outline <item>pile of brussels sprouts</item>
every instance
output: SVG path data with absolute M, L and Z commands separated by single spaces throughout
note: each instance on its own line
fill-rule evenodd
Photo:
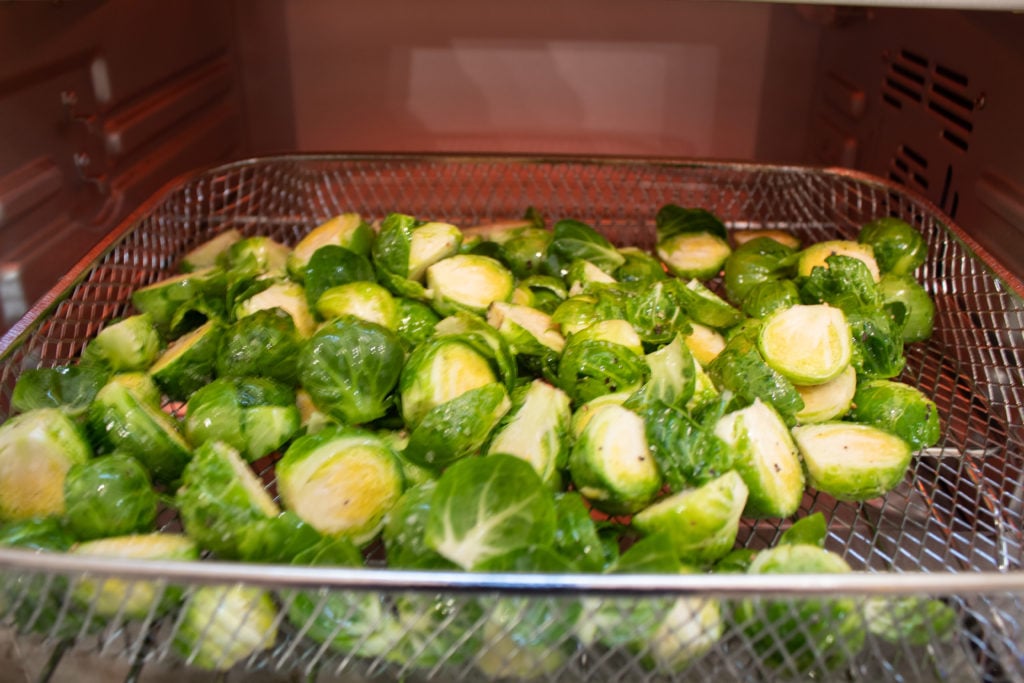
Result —
M 913 452 L 936 443 L 941 432 L 935 404 L 916 388 L 893 380 L 904 369 L 904 345 L 929 337 L 935 307 L 912 273 L 925 260 L 925 240 L 906 222 L 886 217 L 865 225 L 857 238 L 802 246 L 790 233 L 748 230 L 731 237 L 720 219 L 705 210 L 668 205 L 657 211 L 657 253 L 616 246 L 589 225 L 567 218 L 549 228 L 533 210 L 521 221 L 467 228 L 392 213 L 374 227 L 355 214 L 343 214 L 316 228 L 294 247 L 228 230 L 184 256 L 179 275 L 142 287 L 131 296 L 137 313 L 107 326 L 85 346 L 78 364 L 25 371 L 12 393 L 12 416 L 0 429 L 0 544 L 91 555 L 359 566 L 367 548 L 384 548 L 389 568 L 499 572 L 849 572 L 846 560 L 824 548 L 827 527 L 820 513 L 795 521 L 807 487 L 847 502 L 883 496 L 904 478 Z M 650 666 L 676 671 L 708 651 L 723 632 L 727 617 L 717 600 L 694 597 L 633 602 L 580 600 L 567 607 L 515 598 L 483 597 L 454 609 L 446 600 L 357 593 L 272 595 L 256 588 L 197 588 L 182 607 L 180 593 L 146 583 L 80 581 L 73 592 L 96 618 L 151 618 L 177 610 L 175 644 L 190 663 L 224 669 L 275 642 L 278 604 L 306 637 L 340 651 L 426 666 L 472 659 L 487 675 L 529 677 L 553 673 L 581 646 L 629 649 Z M 766 659 L 801 668 L 836 665 L 862 645 L 867 632 L 895 639 L 949 626 L 953 615 L 942 602 L 909 602 L 904 617 L 865 620 L 866 608 L 849 598 L 797 602 L 742 602 L 731 615 Z M 784 518 L 793 524 L 770 550 L 734 549 L 741 518 Z M 50 629 L 45 609 L 24 600 L 15 615 Z M 181 532 L 156 529 L 160 504 L 176 509 Z

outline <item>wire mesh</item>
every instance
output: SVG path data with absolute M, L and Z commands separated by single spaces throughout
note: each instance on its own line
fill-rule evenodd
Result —
M 928 260 L 917 273 L 936 303 L 935 333 L 928 342 L 908 347 L 903 379 L 933 397 L 944 429 L 938 446 L 918 452 L 903 484 L 882 498 L 854 505 L 808 490 L 797 516 L 822 511 L 829 521 L 827 547 L 843 555 L 856 570 L 903 575 L 895 584 L 855 585 L 842 576 L 814 591 L 798 582 L 774 595 L 720 576 L 712 586 L 699 576 L 648 594 L 650 579 L 634 577 L 643 594 L 596 590 L 582 577 L 552 590 L 523 590 L 523 579 L 477 585 L 472 578 L 446 577 L 444 584 L 404 587 L 386 570 L 370 569 L 354 584 L 351 575 L 306 567 L 305 574 L 236 576 L 221 564 L 204 573 L 170 563 L 156 569 L 115 561 L 55 565 L 0 550 L 0 614 L 20 631 L 54 644 L 75 641 L 77 649 L 144 663 L 172 660 L 239 671 L 298 672 L 319 679 L 487 680 L 501 678 L 549 680 L 779 680 L 807 678 L 867 681 L 1006 681 L 1024 679 L 1024 586 L 1021 520 L 1024 509 L 1022 438 L 1024 318 L 1021 301 L 990 259 L 930 205 L 883 181 L 850 172 L 750 165 L 576 159 L 294 156 L 245 161 L 209 170 L 178 181 L 135 213 L 71 278 L 72 285 L 47 297 L 6 339 L 0 366 L 0 411 L 6 415 L 15 381 L 23 369 L 69 363 L 106 322 L 130 313 L 130 292 L 172 274 L 185 252 L 228 228 L 293 244 L 318 223 L 349 210 L 373 221 L 395 211 L 466 226 L 521 217 L 531 206 L 550 219 L 573 218 L 592 224 L 618 245 L 654 246 L 654 213 L 665 203 L 708 208 L 733 229 L 781 228 L 810 241 L 854 237 L 860 225 L 879 216 L 898 216 L 918 227 L 928 242 Z M 184 623 L 185 606 L 212 597 L 211 613 L 228 608 L 239 617 L 233 632 L 212 632 L 208 624 Z M 751 549 L 771 546 L 788 525 L 787 520 L 745 520 L 738 543 Z M 876 622 L 882 614 L 920 625 L 895 637 L 847 625 Z M 944 604 L 955 626 L 945 630 L 922 605 Z M 233 663 L 233 647 L 248 638 L 265 646 Z M 265 592 L 270 611 L 242 598 L 249 589 Z M 273 459 L 256 465 L 272 487 Z M 942 586 L 923 582 L 932 573 L 948 578 Z M 977 576 L 1003 578 L 988 590 Z M 199 629 L 200 638 L 183 638 L 182 632 Z

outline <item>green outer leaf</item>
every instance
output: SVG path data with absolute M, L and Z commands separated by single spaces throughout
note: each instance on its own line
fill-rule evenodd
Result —
M 556 522 L 555 536 L 552 548 L 573 565 L 576 571 L 591 572 L 602 572 L 614 561 L 615 557 L 601 540 L 598 529 L 582 496 L 573 490 L 555 494 Z
M 382 271 L 404 279 L 408 277 L 412 232 L 419 223 L 413 216 L 393 213 L 385 217 L 381 224 L 377 237 L 371 249 L 372 260 L 378 271 Z
M 855 368 L 859 377 L 882 379 L 895 377 L 903 371 L 906 362 L 901 326 L 887 310 L 879 308 L 868 311 L 858 311 L 847 316 L 853 341 L 853 346 L 851 363 Z
M 109 370 L 104 367 L 80 365 L 43 368 L 25 370 L 19 375 L 11 397 L 11 407 L 14 412 L 25 412 L 39 408 L 60 408 L 70 415 L 77 415 L 85 412 L 99 390 L 109 378 Z
M 686 208 L 673 204 L 667 204 L 660 208 L 655 217 L 657 236 L 659 242 L 674 235 L 682 233 L 704 232 L 712 234 L 724 240 L 728 238 L 726 226 L 716 215 L 703 208 Z
M 575 405 L 580 405 L 601 396 L 612 393 L 633 391 L 639 388 L 648 377 L 649 371 L 645 359 L 623 345 L 612 342 L 595 340 L 583 340 L 575 341 L 571 336 L 560 359 L 558 369 L 558 384 L 572 398 Z
M 738 247 L 724 262 L 724 284 L 727 298 L 735 304 L 742 304 L 750 290 L 760 283 L 778 280 L 795 276 L 795 262 L 797 251 L 768 237 L 758 237 Z
M 219 346 L 224 327 L 219 322 L 211 320 L 195 330 L 173 342 L 150 369 L 151 376 L 169 397 L 178 400 L 186 400 L 192 393 L 212 380 Z
M 304 269 L 304 288 L 309 307 L 313 308 L 324 292 L 336 286 L 365 281 L 376 282 L 374 267 L 367 258 L 339 245 L 327 245 L 318 249 L 312 256 Z
M 216 375 L 221 376 L 261 376 L 292 384 L 297 383 L 297 359 L 302 340 L 290 315 L 280 307 L 257 311 L 238 320 L 224 331 L 218 347 L 216 362 Z
M 300 352 L 299 373 L 302 386 L 307 390 L 319 408 L 336 419 L 351 424 L 362 424 L 384 416 L 393 402 L 392 392 L 398 382 L 404 359 L 404 352 L 397 334 L 379 325 L 350 316 L 343 316 L 327 322 L 309 339 Z
M 436 481 L 429 480 L 405 491 L 402 496 L 386 515 L 383 536 L 389 567 L 409 569 L 448 569 L 457 567 L 430 548 L 426 541 L 425 530 L 431 507 L 432 496 L 436 487 Z
M 550 545 L 554 539 L 556 520 L 555 507 L 550 493 L 530 465 L 518 458 L 498 454 L 481 458 L 469 458 L 458 461 L 446 470 L 439 479 L 431 501 L 431 507 L 426 529 L 426 541 L 430 547 L 468 571 L 488 559 L 521 548 Z
M 151 315 L 141 314 L 126 318 L 105 327 L 84 348 L 81 355 L 81 363 L 105 365 L 115 372 L 138 371 L 145 370 L 155 361 L 161 350 L 162 342 L 160 336 L 152 322 Z
M 828 531 L 826 519 L 823 514 L 819 511 L 794 522 L 779 538 L 777 545 L 787 545 L 800 544 L 813 545 L 824 549 Z
M 431 409 L 412 431 L 403 455 L 415 464 L 434 469 L 444 468 L 452 462 L 479 451 L 487 441 L 491 433 L 512 405 L 503 384 L 492 383 L 466 392 L 455 398 Z
M 566 219 L 558 221 L 553 228 L 553 239 L 548 248 L 548 254 L 557 264 L 558 272 L 552 274 L 563 275 L 573 261 L 581 259 L 591 262 L 609 274 L 625 262 L 625 258 L 616 249 L 609 240 L 590 226 L 579 221 Z
M 927 245 L 921 233 L 907 222 L 894 217 L 883 217 L 863 225 L 858 235 L 858 242 L 871 245 L 880 270 L 883 274 L 890 273 L 897 275 L 910 274 L 927 260 Z
M 115 453 L 72 466 L 64 479 L 64 497 L 68 527 L 81 540 L 153 531 L 157 514 L 158 498 L 152 488 L 147 470 L 134 458 L 124 453 Z
M 936 404 L 917 388 L 900 382 L 884 380 L 872 380 L 859 383 L 854 396 L 850 420 L 866 423 L 893 433 L 902 438 L 915 450 L 935 445 L 941 437 L 941 426 Z
M 731 391 L 742 406 L 751 404 L 757 398 L 772 405 L 789 425 L 795 424 L 795 416 L 803 407 L 803 401 L 791 382 L 767 365 L 758 350 L 756 344 L 748 334 L 740 334 L 732 338 L 721 353 L 708 365 L 707 372 L 719 389 Z

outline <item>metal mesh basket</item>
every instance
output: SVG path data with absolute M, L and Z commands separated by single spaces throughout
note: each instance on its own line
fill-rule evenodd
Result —
M 154 197 L 105 240 L 4 338 L 0 374 L 0 409 L 5 414 L 17 376 L 23 369 L 68 363 L 107 321 L 129 313 L 132 290 L 175 273 L 181 254 L 227 228 L 292 244 L 326 218 L 350 210 L 374 220 L 395 211 L 466 226 L 521 216 L 531 206 L 550 218 L 576 218 L 597 227 L 619 245 L 653 246 L 653 215 L 665 203 L 704 207 L 718 214 L 730 228 L 782 228 L 810 241 L 853 237 L 861 224 L 885 214 L 907 219 L 926 236 L 929 258 L 918 274 L 937 304 L 935 333 L 927 343 L 909 346 L 903 379 L 935 399 L 943 427 L 941 445 L 917 453 L 905 482 L 883 498 L 852 505 L 809 490 L 798 516 L 821 510 L 829 521 L 827 544 L 861 573 L 824 576 L 689 575 L 685 576 L 497 575 L 257 566 L 217 562 L 149 563 L 0 551 L 0 613 L 11 627 L 49 647 L 72 644 L 77 650 L 147 666 L 202 664 L 209 653 L 174 645 L 183 629 L 181 604 L 209 596 L 209 586 L 261 587 L 274 597 L 269 618 L 242 619 L 236 633 L 202 632 L 224 666 L 233 644 L 254 638 L 262 646 L 231 669 L 242 678 L 259 669 L 269 676 L 316 675 L 321 680 L 391 677 L 413 680 L 520 678 L 547 680 L 775 680 L 807 677 L 863 681 L 1024 681 L 1024 584 L 1021 519 L 1024 508 L 1024 456 L 1022 452 L 1024 311 L 1006 273 L 931 205 L 884 181 L 853 172 L 750 165 L 571 159 L 291 156 L 233 163 L 186 178 Z M 896 636 L 840 628 L 837 612 L 916 625 Z M 755 549 L 772 545 L 788 521 L 744 521 L 738 543 Z M 118 586 L 119 604 L 98 604 L 96 586 Z M 132 609 L 132 595 L 165 596 L 149 600 L 141 615 Z M 245 612 L 222 591 L 216 605 Z M 941 618 L 929 609 L 944 604 Z

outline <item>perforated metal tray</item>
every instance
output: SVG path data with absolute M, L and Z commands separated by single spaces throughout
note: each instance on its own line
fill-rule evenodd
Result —
M 918 273 L 937 305 L 935 334 L 928 342 L 907 347 L 907 367 L 901 378 L 935 398 L 943 428 L 940 445 L 917 454 L 903 484 L 885 497 L 860 504 L 842 503 L 809 490 L 798 516 L 821 510 L 829 521 L 828 545 L 858 570 L 855 574 L 820 576 L 685 575 L 681 576 L 495 575 L 255 566 L 232 563 L 147 563 L 0 551 L 0 615 L 33 638 L 144 665 L 182 657 L 173 648 L 178 611 L 131 621 L 123 616 L 99 620 L 92 605 L 74 602 L 75 586 L 92 576 L 184 588 L 186 602 L 200 584 L 245 584 L 273 590 L 278 607 L 275 645 L 240 662 L 234 671 L 305 672 L 328 680 L 376 675 L 414 680 L 487 679 L 488 660 L 513 641 L 507 674 L 519 670 L 545 680 L 777 680 L 806 675 L 807 663 L 781 653 L 782 631 L 757 639 L 731 609 L 744 601 L 784 603 L 806 630 L 815 621 L 799 611 L 811 600 L 851 596 L 859 609 L 890 611 L 906 596 L 933 596 L 955 608 L 956 634 L 945 639 L 924 620 L 916 638 L 883 639 L 869 634 L 862 647 L 835 633 L 835 647 L 851 655 L 825 668 L 827 651 L 807 655 L 820 680 L 1024 680 L 1024 574 L 1021 570 L 1024 461 L 1021 430 L 1024 407 L 1024 311 L 1018 282 L 932 205 L 883 180 L 846 170 L 620 159 L 375 156 L 291 156 L 244 161 L 197 173 L 171 184 L 127 219 L 0 341 L 0 411 L 5 415 L 16 378 L 23 369 L 69 363 L 106 321 L 130 313 L 129 294 L 136 288 L 175 273 L 179 256 L 227 227 L 293 244 L 315 225 L 340 212 L 355 211 L 372 220 L 397 211 L 465 226 L 518 217 L 530 206 L 552 219 L 572 217 L 590 223 L 621 245 L 653 246 L 653 214 L 665 203 L 704 207 L 718 214 L 731 229 L 782 228 L 810 241 L 854 237 L 860 225 L 878 216 L 896 215 L 918 227 L 928 240 L 928 260 Z M 405 622 L 406 639 L 385 653 L 325 646 L 308 637 L 310 624 L 289 622 L 290 587 L 311 591 L 321 609 L 331 599 L 374 591 L 391 604 L 409 594 L 443 596 L 455 614 L 473 614 L 456 646 L 436 651 L 429 645 L 460 619 L 451 615 L 426 629 Z M 714 602 L 721 616 L 721 639 L 687 664 L 666 665 L 652 659 L 653 643 L 594 646 L 574 631 L 557 632 L 558 615 L 598 601 L 613 601 L 625 619 L 642 605 L 667 596 Z M 516 617 L 497 633 L 492 617 L 513 598 L 534 609 L 549 608 L 547 621 L 531 625 L 536 642 L 525 642 Z M 771 545 L 788 521 L 744 521 L 738 543 L 755 549 Z M 695 623 L 688 637 L 698 637 L 710 627 Z

